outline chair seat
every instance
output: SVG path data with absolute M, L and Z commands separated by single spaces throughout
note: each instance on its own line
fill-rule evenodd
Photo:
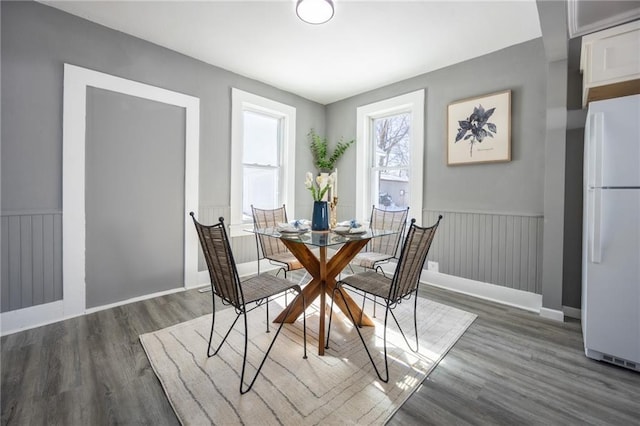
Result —
M 374 269 L 376 263 L 388 260 L 393 258 L 393 256 L 388 254 L 376 252 L 361 252 L 355 256 L 351 262 L 361 267 L 372 269 Z
M 341 282 L 361 291 L 386 299 L 389 297 L 389 292 L 392 280 L 374 271 L 366 271 L 364 272 L 348 276 L 341 280 Z
M 295 284 L 290 281 L 267 274 L 261 274 L 241 282 L 242 289 L 245 300 L 245 304 L 251 303 L 283 292 L 288 289 L 295 287 Z
M 267 259 L 288 265 L 288 270 L 292 271 L 294 270 L 303 269 L 304 267 L 294 255 L 289 252 L 285 253 L 282 253 L 270 255 Z M 319 257 L 319 249 L 315 248 L 311 250 L 313 254 L 317 257 Z M 327 252 L 327 257 L 330 259 L 335 252 L 330 249 Z
M 288 270 L 292 271 L 293 270 L 302 269 L 303 266 L 291 253 L 288 252 L 284 253 L 272 254 L 265 258 L 270 260 L 285 264 L 288 266 Z

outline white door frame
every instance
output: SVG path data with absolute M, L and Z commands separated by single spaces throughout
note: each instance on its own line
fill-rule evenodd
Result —
M 198 285 L 198 239 L 188 212 L 198 210 L 199 204 L 199 98 L 68 64 L 64 64 L 63 148 L 63 213 L 62 217 L 63 255 L 63 317 L 80 315 L 86 312 L 86 274 L 85 270 L 86 234 L 85 205 L 85 155 L 86 133 L 86 96 L 88 87 L 93 87 L 185 108 L 186 116 L 185 136 L 184 225 L 184 288 L 190 288 Z

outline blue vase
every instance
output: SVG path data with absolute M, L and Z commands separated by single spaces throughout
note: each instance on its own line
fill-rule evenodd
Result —
M 329 229 L 328 201 L 314 201 L 313 213 L 312 218 L 312 231 L 325 231 Z

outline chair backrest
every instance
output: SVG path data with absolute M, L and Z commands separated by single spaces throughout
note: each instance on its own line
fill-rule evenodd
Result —
M 278 226 L 278 224 L 287 223 L 287 216 L 285 206 L 274 209 L 259 209 L 251 205 L 254 223 L 254 227 L 258 229 L 265 228 L 274 228 Z M 288 253 L 289 251 L 279 238 L 258 234 L 256 234 L 262 254 L 262 258 L 268 258 L 278 254 Z
M 239 277 L 224 224 L 224 217 L 219 217 L 219 223 L 212 225 L 203 225 L 197 221 L 193 212 L 190 212 L 198 234 L 202 250 L 208 267 L 213 293 L 217 295 L 225 301 L 236 307 L 243 305 L 244 301 Z
M 412 221 L 406 236 L 390 289 L 389 300 L 396 301 L 416 290 L 419 284 L 420 275 L 440 221 L 444 217 L 440 214 L 437 221 L 432 227 L 420 227 L 415 224 L 415 219 L 410 220 Z
M 408 215 L 408 209 L 398 210 L 385 210 L 379 209 L 373 206 L 371 215 L 370 228 L 378 230 L 388 230 L 399 231 L 399 233 L 371 239 L 366 251 L 386 254 L 391 257 L 395 257 L 401 240 L 403 235 Z

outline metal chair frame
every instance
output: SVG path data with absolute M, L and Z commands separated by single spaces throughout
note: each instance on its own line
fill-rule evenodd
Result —
M 242 314 L 244 321 L 244 346 L 242 370 L 240 380 L 240 393 L 245 394 L 252 388 L 285 322 L 280 324 L 248 386 L 245 383 L 245 373 L 247 361 L 248 343 L 248 327 L 247 314 L 262 305 L 266 305 L 267 327 L 269 333 L 269 302 L 272 297 L 294 290 L 302 296 L 303 309 L 306 309 L 306 301 L 300 286 L 285 279 L 266 274 L 253 277 L 241 283 L 224 224 L 224 217 L 219 217 L 219 223 L 212 225 L 202 225 L 196 220 L 194 212 L 190 212 L 200 240 L 201 246 L 209 271 L 211 282 L 213 312 L 211 330 L 207 350 L 207 356 L 211 357 L 217 354 Z M 221 299 L 223 305 L 232 305 L 237 316 L 215 350 L 212 353 L 212 344 L 216 313 L 215 295 Z M 307 358 L 306 318 L 303 314 L 303 359 Z M 292 305 L 288 305 L 286 311 L 288 315 Z M 245 292 L 249 292 L 249 297 L 245 298 Z
M 375 261 L 371 267 L 364 266 L 360 262 L 359 266 L 368 269 L 372 269 L 384 275 L 385 274 L 380 264 L 386 263 L 393 259 L 397 259 L 398 249 L 403 238 L 405 231 L 409 208 L 401 210 L 386 210 L 377 208 L 373 204 L 369 224 L 370 229 L 399 229 L 401 232 L 397 234 L 375 239 L 370 242 L 362 253 L 377 253 L 388 256 L 386 258 Z M 391 226 L 386 226 L 385 224 L 387 215 L 391 215 Z M 356 256 L 356 262 L 358 257 Z
M 267 259 L 273 265 L 279 267 L 278 271 L 276 275 L 283 271 L 285 279 L 287 276 L 287 272 L 304 268 L 301 266 L 297 268 L 292 268 L 289 262 L 278 260 L 272 257 L 273 253 L 282 254 L 289 253 L 292 261 L 298 261 L 295 258 L 278 238 L 264 235 L 255 234 L 256 248 L 258 259 L 258 274 L 260 274 L 260 260 Z M 285 205 L 275 209 L 260 209 L 251 205 L 252 213 L 254 224 L 254 228 L 260 228 L 259 224 L 264 224 L 264 227 L 275 227 L 280 223 L 288 223 Z M 260 216 L 264 217 L 267 220 L 260 220 Z
M 363 252 L 356 256 L 352 263 L 356 263 L 366 270 L 371 269 L 386 276 L 381 264 L 387 263 L 393 259 L 397 259 L 398 248 L 404 236 L 409 209 L 409 207 L 402 210 L 386 210 L 377 208 L 373 204 L 369 224 L 370 229 L 398 229 L 401 231 L 397 234 L 387 236 L 376 239 L 368 244 Z M 365 265 L 358 257 L 367 253 L 374 253 L 387 256 L 383 257 L 376 261 L 370 266 Z M 391 215 L 391 226 L 385 226 L 385 220 L 387 215 Z M 376 317 L 376 304 L 374 304 L 373 317 Z M 355 273 L 350 262 L 349 267 L 352 273 Z M 395 220 L 397 216 L 400 220 Z M 364 308 L 364 300 L 363 302 L 363 310 Z
M 372 300 L 374 303 L 385 307 L 383 339 L 384 343 L 384 378 L 376 364 L 360 330 L 362 318 L 357 321 L 347 304 L 349 315 L 376 373 L 380 380 L 386 383 L 389 381 L 387 346 L 387 327 L 389 312 L 395 322 L 410 350 L 414 352 L 418 352 L 419 344 L 417 329 L 417 298 L 421 272 L 440 221 L 444 217 L 440 215 L 436 223 L 430 227 L 420 227 L 415 224 L 415 219 L 411 219 L 411 224 L 405 238 L 400 256 L 393 278 L 388 278 L 373 271 L 368 271 L 349 276 L 337 282 L 333 292 L 334 299 L 337 293 L 344 299 L 340 290 L 347 286 L 363 297 L 363 311 L 365 300 Z M 414 296 L 414 319 L 415 350 L 412 346 L 399 323 L 393 311 L 400 303 Z M 333 308 L 333 298 L 332 300 L 325 348 L 329 350 L 330 333 Z

